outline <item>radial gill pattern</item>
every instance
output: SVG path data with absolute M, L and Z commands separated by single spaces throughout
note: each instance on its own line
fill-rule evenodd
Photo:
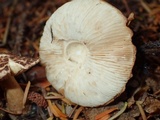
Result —
M 44 31 L 40 44 L 40 57 L 41 61 L 46 67 L 46 71 L 48 80 L 50 81 L 54 88 L 62 94 L 68 99 L 74 103 L 84 106 L 88 106 L 91 107 L 101 105 L 105 103 L 109 103 L 112 99 L 119 95 L 125 88 L 125 85 L 132 75 L 131 74 L 132 68 L 134 64 L 136 51 L 131 39 L 132 35 L 132 32 L 126 25 L 127 20 L 122 14 L 121 12 L 109 4 L 101 0 L 74 0 L 67 3 L 55 11 L 47 22 Z

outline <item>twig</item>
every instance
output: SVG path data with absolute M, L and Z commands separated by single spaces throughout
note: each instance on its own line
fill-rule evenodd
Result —
M 67 115 L 61 112 L 57 106 L 53 103 L 52 104 L 50 100 L 47 100 L 48 104 L 49 107 L 51 111 L 56 117 L 63 118 L 67 118 Z
M 160 94 L 160 88 L 159 90 L 153 93 L 153 95 L 156 95 Z
M 131 10 L 130 9 L 126 0 L 122 0 L 123 4 L 124 4 L 127 11 L 127 14 L 129 14 Z
M 117 107 L 113 107 L 113 108 L 108 109 L 105 111 L 97 115 L 96 114 L 95 120 L 98 120 L 104 117 L 104 116 L 108 116 L 109 114 L 110 113 L 116 110 L 118 110 L 118 108 Z
M 79 105 L 76 105 L 68 116 L 69 116 L 70 119 L 71 117 L 78 106 Z
M 108 114 L 103 117 L 97 120 L 108 120 L 109 119 L 111 115 L 109 114 Z
M 119 112 L 118 112 L 110 118 L 109 119 L 109 120 L 113 120 L 119 116 L 126 110 L 128 104 L 129 103 L 125 102 L 123 107 L 121 108 Z
M 49 105 L 47 108 L 49 116 L 53 118 L 53 115 L 50 108 L 49 109 Z
M 52 104 L 50 100 L 47 100 L 49 108 L 51 111 L 53 115 L 54 113 L 54 116 L 59 117 L 58 113 L 57 112 L 52 106 Z
M 143 120 L 147 120 L 147 118 L 143 109 L 141 105 L 141 102 L 140 101 L 136 101 L 136 105 L 137 105 L 141 114 Z
M 14 0 L 13 3 L 13 4 L 10 11 L 9 18 L 8 18 L 6 27 L 4 35 L 2 42 L 1 44 L 0 42 L 0 47 L 5 46 L 7 41 L 7 38 L 10 26 L 12 17 L 12 14 L 16 5 L 18 0 Z
M 82 107 L 79 107 L 76 111 L 74 115 L 73 120 L 77 120 L 78 117 L 81 112 L 84 108 L 85 107 L 80 106 Z
M 54 95 L 52 96 L 45 96 L 45 99 L 61 99 L 61 100 L 69 105 L 70 105 L 74 104 L 70 102 L 72 101 L 70 101 L 63 96 L 57 93 L 53 92 L 50 92 L 46 95 Z
M 15 113 L 5 109 L 1 107 L 0 106 L 0 110 L 1 110 L 10 114 L 15 115 L 21 115 L 23 113 Z
M 44 94 L 45 99 L 63 99 L 65 97 L 60 95 L 60 94 L 54 92 L 50 92 L 48 93 L 46 94 L 48 95 Z M 51 95 L 53 96 L 48 96 Z M 43 91 L 44 93 L 44 90 Z
M 54 117 L 53 116 L 49 116 L 51 117 L 47 118 L 47 120 L 53 120 Z
M 46 120 L 47 119 L 45 114 L 41 107 L 37 106 L 37 109 L 42 119 L 42 120 Z
M 25 89 L 23 100 L 23 105 L 25 108 L 25 102 L 26 104 L 28 94 L 30 87 L 31 84 L 29 80 Z
M 140 0 L 140 2 L 143 8 L 150 14 L 151 14 L 151 10 L 148 6 L 147 3 L 146 3 L 142 0 Z
M 44 96 L 44 98 L 48 100 L 53 99 L 61 99 L 65 97 L 57 96 Z
M 4 35 L 2 42 L 1 44 L 0 42 L 0 47 L 2 47 L 6 45 L 7 39 L 8 34 L 11 21 L 11 17 L 9 17 L 7 21 L 6 29 Z

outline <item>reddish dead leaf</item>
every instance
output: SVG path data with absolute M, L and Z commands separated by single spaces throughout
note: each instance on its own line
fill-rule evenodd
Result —
M 119 109 L 116 107 L 113 108 L 111 108 L 97 115 L 96 114 L 95 120 L 99 120 L 110 113 Z
M 74 115 L 73 120 L 77 120 L 79 115 L 84 108 L 85 107 L 79 107 L 76 111 Z
M 51 100 L 47 100 L 48 104 L 49 107 L 52 113 L 53 114 L 57 117 L 62 119 L 65 120 L 66 120 L 67 116 L 67 115 L 61 112 L 57 106 L 53 103 L 51 103 Z

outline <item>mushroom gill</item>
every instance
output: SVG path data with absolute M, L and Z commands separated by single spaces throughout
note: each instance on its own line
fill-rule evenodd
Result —
M 46 23 L 42 37 L 40 43 L 40 56 L 41 62 L 46 68 L 47 79 L 53 86 L 59 92 L 63 91 L 63 95 L 68 99 L 74 103 L 84 106 L 92 107 L 102 105 L 109 102 L 120 94 L 125 89 L 125 85 L 132 75 L 132 68 L 134 64 L 136 51 L 131 38 L 133 34 L 131 30 L 126 26 L 127 20 L 123 14 L 119 10 L 107 3 L 103 1 L 99 0 L 74 0 L 65 4 L 55 11 Z

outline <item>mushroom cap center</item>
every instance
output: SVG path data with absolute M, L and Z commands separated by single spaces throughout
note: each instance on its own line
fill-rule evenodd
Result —
M 88 50 L 85 44 L 78 42 L 72 42 L 68 44 L 66 48 L 66 52 L 67 58 L 69 61 L 79 63 L 83 63 L 86 57 L 88 52 L 87 53 Z

